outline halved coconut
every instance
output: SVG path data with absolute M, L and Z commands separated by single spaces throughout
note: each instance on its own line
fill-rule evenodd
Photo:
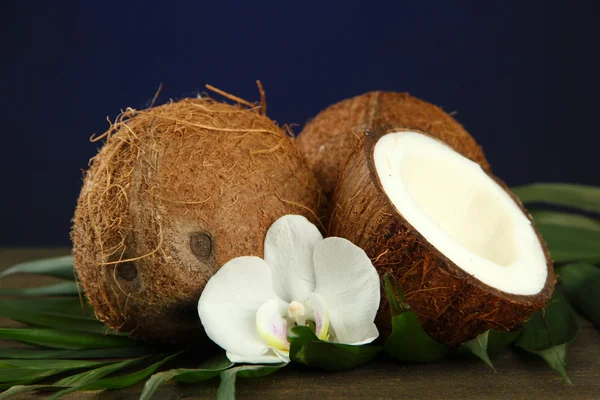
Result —
M 347 238 L 364 249 L 372 259 L 381 276 L 388 273 L 395 277 L 412 309 L 417 313 L 425 330 L 438 341 L 453 346 L 468 340 L 489 329 L 506 331 L 516 326 L 545 305 L 552 293 L 555 281 L 552 263 L 544 243 L 526 210 L 506 185 L 482 169 L 480 165 L 461 155 L 443 143 L 423 132 L 394 128 L 368 131 L 350 156 L 334 194 L 329 235 Z M 383 301 L 377 321 L 383 335 L 389 334 L 391 320 L 387 303 Z

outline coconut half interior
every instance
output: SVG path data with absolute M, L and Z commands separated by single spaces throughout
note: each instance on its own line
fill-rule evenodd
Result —
M 384 191 L 399 212 L 426 240 L 460 268 L 484 283 L 505 292 L 520 295 L 535 295 L 543 289 L 547 278 L 547 263 L 542 246 L 528 218 L 502 187 L 487 175 L 478 164 L 464 157 L 439 141 L 417 132 L 401 131 L 384 135 L 376 142 L 373 155 L 375 166 Z

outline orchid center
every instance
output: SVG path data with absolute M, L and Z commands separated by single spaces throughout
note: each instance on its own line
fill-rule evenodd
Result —
M 294 321 L 296 325 L 306 325 L 306 307 L 301 303 L 296 301 L 292 301 L 288 306 L 288 318 Z
M 279 299 L 272 299 L 263 304 L 256 313 L 256 324 L 258 333 L 266 342 L 271 347 L 283 352 L 289 352 L 290 345 L 288 339 L 292 329 L 296 326 L 309 326 L 320 340 L 327 340 L 329 337 L 329 317 L 327 305 L 321 296 L 313 292 L 307 301 L 303 302 L 293 300 L 289 304 Z

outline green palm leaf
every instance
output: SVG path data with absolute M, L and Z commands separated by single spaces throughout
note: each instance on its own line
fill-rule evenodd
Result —
M 0 278 L 19 273 L 24 273 L 48 275 L 68 279 L 74 279 L 73 264 L 73 256 L 67 256 L 55 257 L 20 263 L 9 268 L 0 273 Z
M 37 345 L 56 348 L 71 349 L 113 348 L 131 346 L 135 346 L 136 342 L 125 337 L 115 336 L 106 336 L 82 332 L 77 332 L 64 330 L 44 329 L 6 328 L 0 328 L 0 338 L 19 341 Z
M 596 187 L 575 184 L 555 183 L 538 183 L 512 188 L 513 192 L 520 198 L 523 203 L 544 203 L 570 207 L 592 212 L 600 213 L 600 188 Z
M 79 294 L 78 286 L 76 282 L 61 282 L 51 285 L 38 287 L 14 289 L 0 289 L 0 295 L 5 296 L 74 296 Z

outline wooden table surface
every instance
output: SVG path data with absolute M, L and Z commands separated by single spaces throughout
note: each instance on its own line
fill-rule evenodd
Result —
M 539 358 L 513 351 L 507 351 L 492 360 L 498 372 L 494 372 L 479 360 L 450 359 L 424 365 L 398 363 L 384 357 L 353 371 L 341 373 L 325 373 L 291 365 L 273 375 L 258 379 L 239 379 L 237 385 L 238 399 L 311 399 L 316 398 L 365 399 L 472 399 L 587 399 L 600 398 L 600 333 L 587 320 L 581 319 L 581 333 L 569 351 L 568 372 L 573 385 L 568 385 Z M 154 396 L 158 399 L 215 398 L 218 385 L 218 378 L 203 384 L 193 385 L 165 384 Z M 0 270 L 19 262 L 39 258 L 69 254 L 69 248 L 22 248 L 18 249 L 0 249 Z M 64 398 L 71 399 L 138 399 L 142 384 L 125 390 L 116 391 L 75 393 Z M 54 282 L 53 278 L 21 275 L 0 280 L 0 287 L 21 287 Z M 19 324 L 0 318 L 0 326 L 19 326 Z M 44 395 L 30 394 L 14 398 L 44 398 Z M 0 341 L 0 346 L 19 346 L 7 341 Z

